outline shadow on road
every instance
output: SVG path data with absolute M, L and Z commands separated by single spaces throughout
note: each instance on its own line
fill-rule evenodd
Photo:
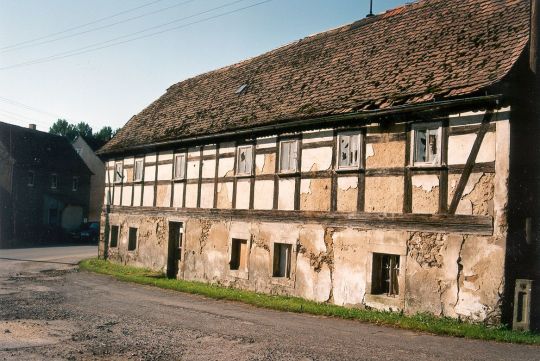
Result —
M 12 258 L 4 257 L 0 257 L 0 260 L 17 261 L 27 262 L 44 263 L 58 264 L 67 265 L 72 265 L 74 266 L 79 264 L 77 263 L 61 262 L 55 261 L 35 260 L 30 259 Z

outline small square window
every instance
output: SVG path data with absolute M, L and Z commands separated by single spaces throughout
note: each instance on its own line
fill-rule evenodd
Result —
M 78 191 L 79 187 L 79 178 L 78 176 L 74 176 L 72 179 L 72 191 Z
M 290 278 L 290 269 L 292 245 L 290 244 L 279 243 L 275 243 L 274 246 L 273 273 L 273 277 Z
M 29 187 L 33 187 L 35 184 L 35 172 L 33 171 L 28 171 L 27 177 L 27 184 Z
M 114 182 L 117 183 L 121 183 L 123 178 L 123 164 L 120 162 L 116 162 L 115 165 Z
M 120 227 L 117 225 L 113 225 L 111 226 L 110 237 L 110 247 L 113 248 L 117 247 L 118 245 L 119 233 Z
M 53 189 L 57 189 L 58 185 L 58 179 L 56 174 L 51 174 L 50 179 L 50 188 Z
M 242 146 L 238 147 L 237 156 L 237 162 L 236 175 L 251 175 L 252 173 L 253 147 L 250 145 L 246 146 Z
M 394 296 L 399 295 L 399 283 L 400 257 L 399 255 L 383 254 L 373 253 L 372 274 L 372 287 L 371 294 L 378 295 L 384 294 L 390 296 Z
M 137 246 L 137 237 L 138 229 L 133 227 L 129 227 L 128 240 L 128 251 L 132 251 L 136 250 Z
M 344 133 L 338 135 L 338 169 L 343 169 L 358 168 L 360 165 L 361 154 L 360 137 L 360 133 Z
M 232 239 L 231 246 L 230 270 L 236 270 L 247 271 L 247 255 L 248 251 L 247 246 L 247 240 L 243 239 Z
M 441 128 L 439 123 L 431 123 L 427 124 L 414 125 L 413 129 L 413 165 L 440 165 L 441 135 Z
M 280 172 L 296 172 L 298 169 L 298 140 L 288 140 L 286 141 L 280 141 Z
M 184 154 L 176 154 L 174 158 L 174 179 L 184 179 L 185 177 L 186 161 L 186 155 Z
M 144 163 L 142 159 L 140 160 L 136 160 L 134 165 L 133 180 L 135 182 L 142 181 L 143 179 L 143 169 Z

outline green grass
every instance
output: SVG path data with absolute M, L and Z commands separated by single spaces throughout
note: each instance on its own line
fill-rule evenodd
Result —
M 137 267 L 125 266 L 94 258 L 79 262 L 80 269 L 113 276 L 118 280 L 146 285 L 188 293 L 201 295 L 212 298 L 240 302 L 258 307 L 276 310 L 356 320 L 382 325 L 442 335 L 494 341 L 540 345 L 540 334 L 511 331 L 503 326 L 497 327 L 490 327 L 480 324 L 470 323 L 448 318 L 441 318 L 426 314 L 419 314 L 408 316 L 394 312 L 387 312 L 354 308 L 348 308 L 329 304 L 310 301 L 295 297 L 280 296 L 270 295 L 196 282 L 173 279 L 168 279 L 161 273 Z

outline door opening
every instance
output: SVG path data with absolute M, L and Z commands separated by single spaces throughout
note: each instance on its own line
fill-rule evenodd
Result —
M 182 260 L 183 254 L 183 222 L 169 222 L 169 239 L 168 250 L 167 273 L 167 278 L 176 278 L 179 271 L 179 265 Z

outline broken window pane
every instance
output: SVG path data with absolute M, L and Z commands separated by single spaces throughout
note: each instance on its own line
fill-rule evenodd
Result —
M 115 169 L 114 178 L 114 182 L 117 183 L 121 182 L 123 177 L 123 168 L 122 163 L 115 163 Z
M 385 294 L 389 296 L 395 296 L 399 294 L 399 283 L 398 276 L 399 278 L 400 255 L 382 254 L 373 253 L 372 276 L 372 294 Z
M 360 138 L 359 134 L 340 134 L 338 143 L 339 147 L 338 164 L 338 168 L 345 168 L 358 167 L 360 163 Z
M 439 156 L 438 158 L 440 144 L 439 133 L 439 127 L 431 125 L 424 128 L 416 129 L 414 132 L 414 163 L 424 163 L 437 164 L 439 161 Z
M 244 146 L 238 148 L 237 170 L 237 174 L 246 175 L 251 174 L 252 170 L 252 146 Z
M 273 272 L 273 277 L 279 277 L 290 278 L 290 267 L 292 246 L 291 244 L 275 243 L 274 246 Z

